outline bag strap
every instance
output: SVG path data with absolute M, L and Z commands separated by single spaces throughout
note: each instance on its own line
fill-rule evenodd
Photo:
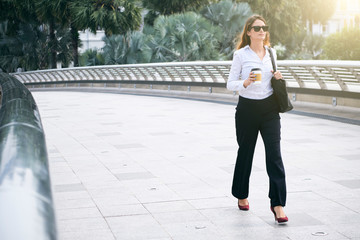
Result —
M 276 66 L 273 54 L 271 47 L 268 47 L 268 51 L 270 55 L 273 68 L 274 72 L 276 72 Z

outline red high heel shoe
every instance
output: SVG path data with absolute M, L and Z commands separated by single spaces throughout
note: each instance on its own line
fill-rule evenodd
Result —
M 238 204 L 238 208 L 243 211 L 248 211 L 249 209 L 249 204 L 243 206 L 239 205 L 239 202 Z
M 277 218 L 276 215 L 276 214 L 273 207 L 270 207 L 270 208 L 274 215 L 275 219 L 275 221 L 277 221 L 279 223 L 283 223 L 288 222 L 288 217 L 286 216 L 281 218 Z

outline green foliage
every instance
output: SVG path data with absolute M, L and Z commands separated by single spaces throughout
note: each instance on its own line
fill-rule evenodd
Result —
M 49 41 L 46 41 L 50 47 L 51 51 L 50 58 L 47 60 L 50 61 L 52 67 L 56 67 L 56 51 L 55 49 L 57 44 L 55 37 L 55 20 L 52 9 L 53 5 L 53 1 L 39 0 L 23 0 L 25 1 L 17 0 L 11 1 L 7 0 L 3 0 L 0 5 L 2 7 L 0 11 L 2 15 L 5 14 L 5 21 L 7 21 L 8 25 L 6 36 L 12 36 L 16 38 L 15 34 L 18 34 L 22 27 L 27 24 L 30 24 L 37 27 L 43 23 L 47 24 L 50 27 L 46 28 L 49 30 L 48 35 Z M 25 35 L 29 37 L 29 34 Z M 29 63 L 30 65 L 34 63 Z
M 40 34 L 38 36 L 35 32 L 39 33 L 39 32 L 33 29 L 31 25 L 27 24 L 20 24 L 17 26 L 18 30 L 16 36 L 7 36 L 6 34 L 8 25 L 7 21 L 0 24 L 0 66 L 3 71 L 8 72 L 14 72 L 18 68 L 24 68 L 29 70 L 36 69 L 39 62 L 39 58 L 37 54 L 36 47 L 36 42 L 41 38 Z M 23 52 L 26 51 L 26 54 Z
M 315 59 L 319 58 L 321 50 L 321 45 L 323 42 L 323 38 L 310 35 L 307 34 L 312 32 L 312 24 L 320 22 L 325 23 L 333 14 L 335 10 L 337 0 L 253 0 L 242 0 L 249 3 L 253 11 L 254 12 L 263 16 L 270 27 L 271 41 L 272 45 L 285 46 L 286 50 L 283 55 L 279 55 L 279 57 L 294 59 Z M 309 26 L 309 31 L 307 28 Z
M 286 47 L 280 43 L 279 44 L 272 47 L 273 48 L 276 50 L 277 59 L 280 60 L 281 60 L 285 59 L 286 49 Z
M 103 54 L 105 57 L 105 64 L 126 64 L 145 63 L 150 62 L 151 57 L 152 53 L 151 49 L 146 45 L 147 37 L 143 33 L 139 32 L 129 32 L 124 35 L 115 35 L 108 37 L 104 38 L 105 45 L 103 49 Z
M 70 64 L 71 60 L 73 60 L 72 50 L 73 50 L 71 45 L 72 41 L 72 35 L 68 28 L 60 28 L 60 27 L 56 30 L 57 46 L 57 62 L 61 62 L 63 67 L 68 67 Z
M 83 66 L 91 66 L 100 65 L 104 65 L 105 63 L 104 57 L 102 53 L 98 52 L 98 50 L 94 49 L 87 49 L 80 57 L 80 65 Z
M 197 11 L 205 6 L 206 6 L 213 2 L 217 2 L 220 0 L 142 0 L 142 4 L 144 8 L 148 10 L 147 14 L 145 15 L 144 22 L 148 25 L 153 26 L 156 18 L 161 15 L 169 15 L 179 13 L 184 13 L 187 11 Z
M 100 28 L 104 29 L 107 36 L 114 34 L 124 34 L 130 30 L 135 30 L 140 27 L 141 19 L 141 13 L 140 8 L 130 1 L 124 0 L 78 0 L 69 2 L 74 27 L 75 25 L 80 31 L 88 28 L 95 33 Z
M 344 30 L 339 33 L 331 34 L 333 35 L 328 36 L 323 47 L 324 51 L 324 57 L 328 59 L 337 60 L 360 60 L 360 29 L 356 28 L 348 28 L 350 29 L 345 28 Z
M 310 30 L 312 30 L 312 23 L 318 23 L 316 22 L 326 23 L 327 20 L 334 14 L 336 6 L 337 1 L 339 0 L 325 0 L 327 1 L 321 0 L 299 0 L 297 3 L 299 6 L 301 10 L 302 20 L 305 26 L 307 21 L 311 22 L 310 23 Z
M 169 15 L 177 13 L 183 13 L 187 11 L 195 10 L 199 8 L 207 5 L 211 2 L 214 2 L 214 0 L 142 0 L 142 1 L 144 8 L 157 12 L 161 15 Z
M 159 13 L 154 10 L 151 10 L 147 12 L 144 18 L 144 24 L 151 26 L 155 25 L 154 24 L 155 19 L 160 15 Z
M 20 67 L 26 70 L 43 69 L 55 66 L 56 61 L 61 61 L 66 68 L 72 59 L 76 67 L 80 40 L 78 31 L 88 29 L 95 33 L 99 29 L 104 29 L 106 33 L 104 55 L 94 50 L 83 53 L 82 60 L 84 65 L 113 64 L 124 64 L 150 62 L 206 60 L 223 60 L 231 58 L 234 47 L 233 41 L 237 33 L 241 32 L 245 21 L 253 13 L 263 15 L 270 27 L 271 41 L 277 50 L 279 59 L 316 59 L 323 58 L 347 60 L 359 60 L 360 51 L 359 42 L 360 36 L 359 29 L 351 29 L 329 36 L 325 44 L 322 36 L 307 35 L 306 25 L 312 27 L 312 23 L 325 22 L 333 15 L 336 0 L 221 0 L 63 0 L 0 0 L 0 67 L 5 71 L 11 72 Z M 130 32 L 139 29 L 141 21 L 141 5 L 149 12 L 145 17 L 145 26 L 142 32 Z M 198 11 L 201 15 L 188 11 Z
M 34 24 L 37 20 L 36 14 L 34 9 L 34 5 L 32 0 L 0 0 L 0 22 L 7 22 L 7 30 L 6 35 L 11 36 L 15 35 L 19 29 L 19 25 L 23 23 L 30 23 Z
M 40 0 L 34 0 L 34 6 L 37 18 L 42 22 L 44 23 L 48 23 L 50 21 L 55 22 L 59 20 L 57 19 L 56 18 L 56 14 L 55 9 L 56 1 Z
M 55 1 L 41 0 L 33 0 L 34 4 L 35 10 L 37 17 L 41 22 L 46 24 L 48 28 L 48 37 L 49 39 L 48 44 L 50 51 L 50 67 L 52 68 L 56 68 L 56 61 L 57 63 L 56 57 L 57 53 L 56 52 L 56 46 L 57 44 L 55 35 L 55 31 L 56 25 L 59 21 L 60 20 L 56 18 L 56 12 L 54 11 L 54 7 Z
M 220 28 L 212 25 L 208 20 L 193 12 L 189 12 L 182 14 L 176 14 L 169 16 L 159 16 L 155 21 L 153 29 L 145 29 L 145 32 L 152 32 L 149 41 L 149 45 L 153 51 L 152 62 L 190 61 L 201 60 L 220 60 L 222 57 L 217 49 L 222 37 L 222 32 Z
M 201 14 L 207 19 L 211 21 L 214 25 L 220 27 L 223 37 L 224 37 L 222 41 L 220 41 L 219 49 L 220 53 L 224 54 L 227 59 L 231 59 L 235 48 L 234 40 L 238 34 L 242 32 L 243 28 L 248 17 L 252 16 L 252 12 L 250 6 L 246 3 L 234 3 L 230 0 L 224 0 L 220 2 L 212 4 L 206 7 L 201 10 Z
M 37 43 L 42 46 L 41 51 L 47 57 L 39 56 L 41 60 L 38 65 L 34 60 L 28 67 L 33 64 L 37 65 L 41 69 L 45 67 L 56 67 L 56 61 L 61 60 L 66 67 L 69 63 L 69 49 L 72 48 L 72 57 L 74 61 L 74 65 L 77 66 L 79 39 L 78 31 L 90 28 L 95 34 L 98 29 L 104 29 L 107 35 L 123 33 L 129 30 L 139 29 L 141 21 L 141 14 L 139 6 L 139 0 L 56 0 L 52 1 L 46 0 L 0 0 L 0 23 L 7 20 L 7 26 L 5 35 L 8 37 L 12 36 L 16 38 L 21 26 L 25 23 L 31 23 L 35 28 L 42 27 L 42 33 L 47 34 L 47 38 L 43 46 L 44 40 Z M 71 28 L 71 38 L 68 36 L 58 36 L 65 31 L 59 30 L 62 26 L 65 30 Z M 14 65 L 23 65 L 14 58 L 13 63 L 18 62 Z
M 46 28 L 41 28 L 37 25 L 22 23 L 18 25 L 18 30 L 14 36 L 10 36 L 6 35 L 7 29 L 7 22 L 0 23 L 0 67 L 7 72 L 14 72 L 18 68 L 22 68 L 25 70 L 32 70 L 49 68 L 49 58 L 50 54 L 49 41 Z M 58 55 L 57 57 L 66 67 L 69 63 L 71 58 L 71 52 L 69 47 L 70 43 L 69 33 L 68 29 L 57 28 L 55 37 L 56 39 L 56 44 L 55 48 Z
M 114 34 L 124 34 L 128 31 L 137 29 L 140 27 L 141 19 L 141 14 L 140 9 L 137 5 L 136 1 L 130 0 L 79 0 L 75 1 L 69 0 L 62 0 L 64 1 L 68 1 L 70 20 L 73 35 L 72 40 L 73 45 L 74 65 L 76 66 L 78 34 L 76 34 L 78 30 L 90 29 L 94 34 L 100 28 L 105 30 L 106 37 Z
M 301 0 L 236 0 L 236 2 L 248 2 L 250 5 L 252 10 L 255 14 L 259 14 L 263 16 L 267 22 L 270 27 L 269 31 L 271 36 L 270 40 L 273 45 L 280 43 L 284 44 L 286 42 L 287 36 L 291 36 L 299 30 L 300 23 L 301 17 L 300 19 L 301 10 L 299 7 L 298 2 Z
M 321 57 L 322 51 L 322 45 L 324 44 L 325 38 L 321 35 L 317 35 L 309 34 L 305 32 L 300 32 L 292 36 L 289 41 L 287 41 L 285 46 L 281 45 L 285 47 L 286 50 L 281 52 L 277 55 L 279 59 L 295 59 L 299 60 L 318 59 Z
M 312 59 L 319 59 L 322 53 L 322 47 L 325 41 L 325 37 L 321 35 L 308 34 L 304 40 L 302 44 L 302 51 L 309 54 L 311 60 Z

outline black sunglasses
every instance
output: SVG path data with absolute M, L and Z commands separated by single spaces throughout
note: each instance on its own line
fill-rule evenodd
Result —
M 249 31 L 253 28 L 255 32 L 259 32 L 261 28 L 262 28 L 264 32 L 267 32 L 269 30 L 269 26 L 253 26 L 249 28 Z

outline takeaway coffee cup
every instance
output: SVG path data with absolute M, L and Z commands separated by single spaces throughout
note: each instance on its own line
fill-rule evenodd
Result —
M 255 68 L 251 69 L 251 71 L 252 72 L 256 75 L 256 79 L 254 83 L 256 85 L 261 84 L 262 78 L 262 73 L 260 68 Z

